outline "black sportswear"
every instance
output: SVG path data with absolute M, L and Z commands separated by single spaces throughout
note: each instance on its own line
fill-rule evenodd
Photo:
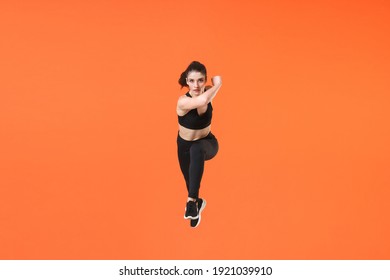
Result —
M 217 140 L 215 136 L 210 132 L 206 137 L 193 141 L 188 141 L 180 137 L 179 133 L 177 137 L 178 156 L 180 167 L 183 174 L 188 192 L 188 197 L 198 199 L 200 185 L 204 170 L 205 161 L 212 159 L 217 153 L 219 149 L 219 145 Z
M 198 114 L 197 108 L 191 110 L 186 114 L 183 116 L 178 116 L 178 120 L 180 125 L 186 128 L 191 129 L 201 129 L 205 128 L 211 124 L 213 107 L 212 106 L 210 101 L 207 106 L 207 109 L 205 113 L 201 115 Z M 185 95 L 192 98 L 192 96 L 188 93 Z

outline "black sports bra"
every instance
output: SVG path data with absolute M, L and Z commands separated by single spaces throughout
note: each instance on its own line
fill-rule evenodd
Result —
M 199 115 L 197 109 L 193 109 L 188 112 L 183 116 L 178 116 L 178 120 L 180 125 L 186 128 L 191 129 L 201 129 L 205 128 L 211 124 L 212 114 L 213 108 L 211 104 L 211 102 L 209 102 L 207 106 L 207 109 L 205 113 L 201 115 Z M 185 95 L 192 98 L 192 96 L 188 93 Z

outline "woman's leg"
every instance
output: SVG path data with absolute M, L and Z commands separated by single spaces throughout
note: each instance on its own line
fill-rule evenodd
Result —
M 187 191 L 189 191 L 189 175 L 190 157 L 190 153 L 189 151 L 190 147 L 190 143 L 182 139 L 178 136 L 177 142 L 178 148 L 178 157 L 181 171 L 184 177 L 186 183 Z
M 198 199 L 200 184 L 202 178 L 204 167 L 204 161 L 213 158 L 218 151 L 218 143 L 216 138 L 210 133 L 207 137 L 200 140 L 192 141 L 186 141 L 178 136 L 177 140 L 178 148 L 178 155 L 180 167 L 186 182 L 188 193 L 188 198 L 186 208 L 186 212 L 184 216 L 185 219 L 191 219 L 191 226 L 196 227 L 200 222 L 199 212 L 203 209 L 206 204 L 204 201 Z M 199 205 L 198 201 L 202 201 Z
M 186 141 L 181 138 L 179 135 L 177 139 L 178 149 L 178 156 L 180 167 L 186 183 L 187 190 L 189 193 L 189 188 L 190 176 L 189 172 L 190 168 L 190 148 L 193 144 L 195 142 L 190 141 Z M 185 219 L 198 219 L 198 213 L 197 206 L 195 200 L 188 197 L 186 206 L 186 210 L 184 216 Z
M 200 185 L 202 178 L 204 170 L 204 162 L 213 158 L 217 154 L 218 150 L 218 141 L 212 134 L 207 137 L 203 139 L 196 141 L 192 144 L 189 152 L 190 154 L 189 177 L 189 197 L 191 198 L 198 199 Z

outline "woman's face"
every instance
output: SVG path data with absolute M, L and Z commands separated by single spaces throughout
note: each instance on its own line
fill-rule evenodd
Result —
M 203 93 L 205 88 L 206 82 L 206 77 L 201 73 L 196 71 L 192 71 L 188 73 L 187 78 L 187 84 L 189 87 L 189 93 L 194 96 L 194 95 L 197 96 Z

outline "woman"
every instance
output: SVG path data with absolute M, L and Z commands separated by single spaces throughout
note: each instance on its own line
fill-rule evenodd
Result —
M 177 112 L 179 124 L 179 130 L 177 140 L 179 164 L 185 179 L 188 195 L 184 218 L 191 220 L 190 227 L 196 227 L 199 225 L 201 218 L 200 214 L 206 205 L 206 201 L 199 197 L 199 190 L 204 168 L 204 162 L 213 158 L 218 153 L 218 141 L 211 132 L 211 121 L 213 108 L 211 102 L 214 98 L 222 85 L 222 81 L 220 76 L 216 76 L 212 78 L 212 82 L 213 86 L 206 86 L 207 76 L 207 72 L 204 65 L 194 60 L 180 76 L 179 83 L 182 87 L 188 87 L 189 91 L 184 95 L 179 97 L 177 104 Z

